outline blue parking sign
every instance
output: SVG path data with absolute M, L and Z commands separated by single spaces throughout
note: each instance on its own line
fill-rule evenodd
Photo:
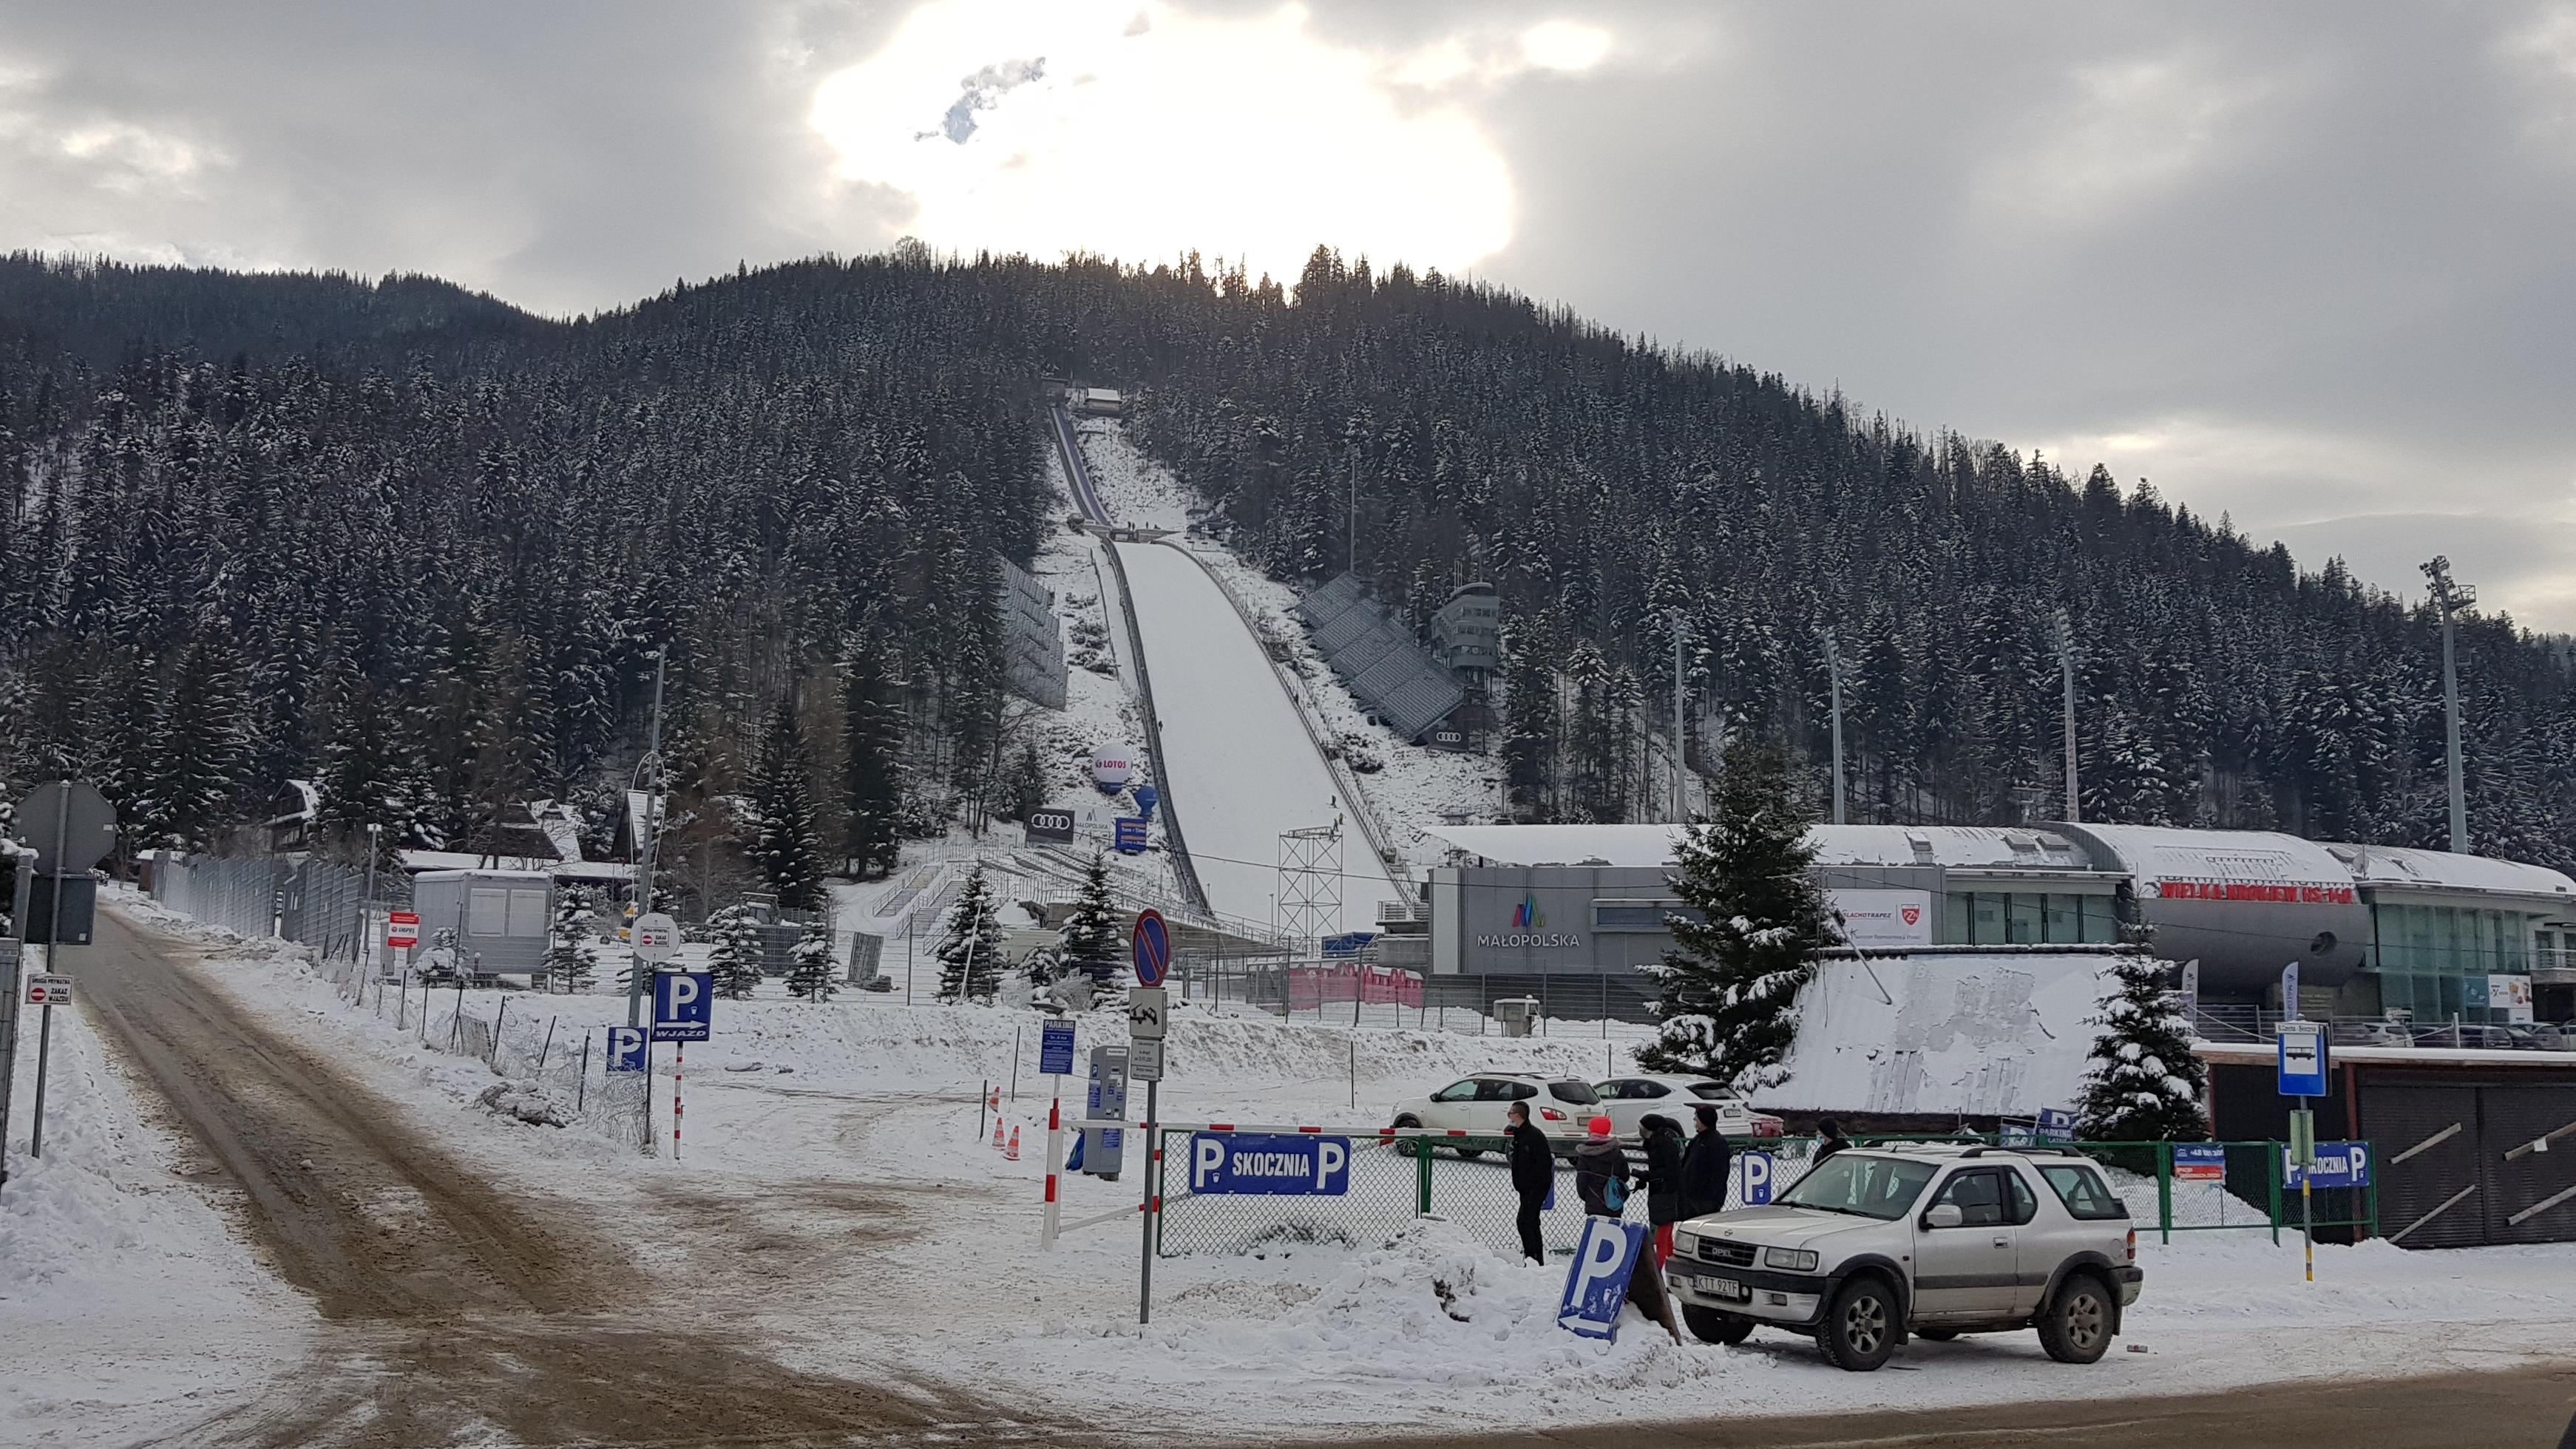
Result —
M 1349 1188 L 1350 1143 L 1347 1137 L 1294 1134 L 1250 1134 L 1203 1132 L 1193 1134 L 1188 1148 L 1189 1180 L 1192 1195 L 1345 1195 Z
M 1075 1024 L 1069 1021 L 1055 1020 L 1042 1024 L 1041 1074 L 1056 1076 L 1070 1075 L 1074 1068 L 1075 1044 Z
M 1745 1151 L 1737 1155 L 1735 1160 L 1739 1186 L 1738 1197 L 1741 1207 L 1763 1206 L 1771 1203 L 1776 1179 L 1776 1162 L 1770 1153 L 1755 1151 Z
M 647 1070 L 647 1037 L 643 1028 L 611 1026 L 608 1031 L 606 1071 L 611 1073 Z
M 653 979 L 654 1018 L 651 1030 L 654 1041 L 704 1041 L 710 1039 L 712 996 L 710 972 L 659 972 Z
M 1631 1277 L 1645 1256 L 1650 1227 L 1599 1216 L 1587 1216 L 1569 1271 L 1557 1318 L 1560 1327 L 1581 1336 L 1613 1341 Z

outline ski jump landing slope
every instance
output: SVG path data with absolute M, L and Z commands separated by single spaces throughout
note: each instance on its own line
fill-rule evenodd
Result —
M 1160 765 L 1184 811 L 1190 853 L 1211 907 L 1220 914 L 1266 923 L 1272 916 L 1280 833 L 1323 825 L 1351 812 L 1258 643 L 1212 578 L 1175 544 L 1118 544 L 1153 685 L 1166 756 Z M 1400 895 L 1359 831 L 1345 819 L 1339 931 L 1374 927 L 1377 901 Z

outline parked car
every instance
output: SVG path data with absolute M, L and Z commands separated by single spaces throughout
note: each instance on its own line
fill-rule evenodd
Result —
M 1598 1112 L 1598 1096 L 1589 1082 L 1513 1073 L 1484 1073 L 1458 1080 L 1423 1097 L 1398 1101 L 1390 1111 L 1393 1126 L 1462 1130 L 1498 1138 L 1508 1129 L 1507 1109 L 1514 1100 L 1528 1103 L 1532 1123 L 1551 1136 L 1564 1139 L 1567 1148 L 1586 1131 L 1590 1117 Z M 1485 1147 L 1460 1147 L 1459 1156 L 1471 1159 L 1483 1155 Z
M 1754 1137 L 1754 1116 L 1747 1103 L 1726 1084 L 1704 1077 L 1684 1075 L 1635 1075 L 1605 1079 L 1593 1083 L 1601 1114 L 1611 1117 L 1616 1134 L 1634 1137 L 1642 1132 L 1642 1117 L 1659 1113 L 1677 1122 L 1685 1132 L 1696 1131 L 1694 1112 L 1698 1103 L 1707 1102 L 1718 1108 L 1718 1129 L 1729 1137 Z
M 2534 1049 L 2548 1051 L 2563 1051 L 2576 1052 L 2576 1024 L 2540 1024 L 2531 1028 Z
M 2340 1044 L 2404 1048 L 2415 1046 L 2415 1035 L 2409 1023 L 2393 1020 L 2358 1022 L 2358 1035 L 2349 1042 L 2339 1034 L 2335 1039 Z
M 1784 1119 L 1767 1113 L 1755 1112 L 1751 1114 L 1751 1135 L 1758 1139 L 1777 1139 L 1786 1135 L 1786 1124 Z
M 1666 1274 L 1689 1328 L 1704 1341 L 1738 1344 L 1758 1325 L 1814 1336 L 1829 1361 L 1846 1370 L 1872 1371 L 1885 1363 L 1909 1332 L 1938 1342 L 1961 1334 L 2036 1329 L 2045 1352 L 2063 1363 L 2093 1363 L 2102 1357 L 2143 1284 L 2127 1209 L 2089 1159 L 2035 1148 L 1912 1144 L 1846 1150 L 1816 1166 L 1771 1205 L 1707 1215 L 1680 1223 Z
M 2456 1028 L 2456 1045 L 2466 1048 L 2494 1050 L 2513 1050 L 2516 1045 L 2509 1030 L 2502 1026 L 2479 1024 L 2462 1024 Z M 2453 1028 L 2444 1028 L 2432 1041 L 2423 1041 L 2424 1045 L 2451 1044 Z

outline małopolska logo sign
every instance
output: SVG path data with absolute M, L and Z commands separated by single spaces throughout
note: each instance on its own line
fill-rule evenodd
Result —
M 1546 919 L 1533 893 L 1528 893 L 1512 910 L 1510 932 L 1481 934 L 1475 938 L 1475 945 L 1484 948 L 1578 947 L 1583 943 L 1579 933 L 1546 931 Z

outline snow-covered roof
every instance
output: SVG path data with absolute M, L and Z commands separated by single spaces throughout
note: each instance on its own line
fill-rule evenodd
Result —
M 2348 890 L 2351 873 L 2321 844 L 2281 832 L 2208 830 L 2174 827 L 2084 823 L 2054 827 L 2091 846 L 2099 868 L 2133 872 L 2143 893 L 2164 881 L 2221 881 L 2246 884 L 2331 886 Z
M 2085 854 L 2065 836 L 2041 829 L 1939 826 L 1817 825 L 1806 832 L 1822 866 L 1932 865 L 1961 870 L 1998 869 L 2088 871 L 2092 868 Z M 1584 864 L 1661 868 L 1674 864 L 1677 827 L 1670 825 L 1565 824 L 1426 827 L 1424 833 L 1468 854 L 1505 865 Z
M 2365 888 L 2400 888 L 2471 891 L 2486 894 L 2517 894 L 2555 902 L 2576 911 L 2576 879 L 2546 867 L 2449 852 L 2411 848 L 2328 843 L 2324 846 Z

